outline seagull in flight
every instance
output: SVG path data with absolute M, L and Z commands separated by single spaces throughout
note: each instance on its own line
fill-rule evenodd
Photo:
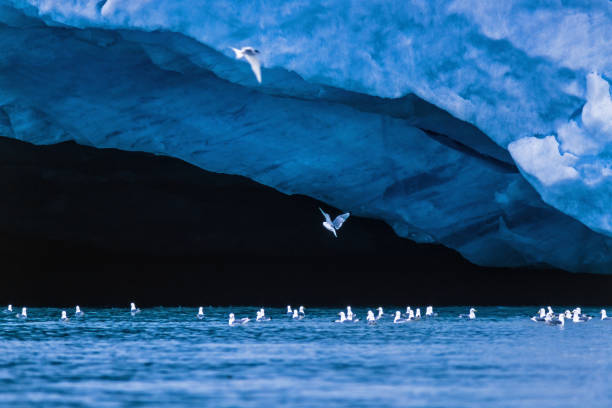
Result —
M 240 49 L 237 49 L 232 47 L 230 48 L 234 51 L 236 59 L 240 59 L 244 58 L 249 63 L 254 74 L 259 84 L 261 84 L 262 80 L 261 75 L 261 63 L 258 57 L 258 55 L 260 52 L 252 47 L 247 46 Z
M 333 233 L 337 239 L 337 235 L 336 231 L 340 229 L 343 224 L 349 217 L 351 213 L 345 213 L 337 216 L 332 223 L 330 216 L 319 207 L 319 209 L 323 215 L 325 220 L 322 224 L 328 230 Z

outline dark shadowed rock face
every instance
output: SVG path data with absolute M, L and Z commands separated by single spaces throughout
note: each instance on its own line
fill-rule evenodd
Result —
M 0 142 L 0 159 L 4 192 L 0 205 L 0 228 L 5 231 L 31 237 L 40 237 L 103 250 L 122 255 L 167 256 L 350 256 L 407 257 L 432 246 L 417 246 L 408 240 L 397 237 L 389 226 L 380 221 L 351 217 L 342 228 L 337 239 L 322 227 L 323 218 L 317 207 L 322 207 L 334 217 L 340 211 L 305 196 L 287 196 L 243 177 L 208 172 L 176 159 L 137 152 L 123 152 L 112 149 L 101 150 L 70 143 L 38 147 L 4 138 Z M 453 251 L 444 251 L 456 262 L 461 262 L 461 257 Z
M 96 149 L 69 143 L 39 147 L 3 137 L 0 141 L 0 177 L 3 193 L 0 203 L 0 254 L 4 262 L 4 282 L 0 289 L 0 301 L 33 304 L 123 304 L 134 298 L 145 304 L 247 303 L 251 304 L 314 303 L 322 304 L 365 303 L 397 304 L 432 303 L 509 303 L 602 302 L 612 287 L 610 277 L 572 274 L 549 270 L 486 269 L 472 265 L 455 252 L 441 246 L 417 244 L 399 237 L 382 221 L 350 217 L 336 239 L 322 227 L 319 205 L 334 216 L 340 211 L 305 196 L 288 196 L 242 177 L 207 172 L 176 159 L 135 152 Z M 547 290 L 553 280 L 559 291 Z

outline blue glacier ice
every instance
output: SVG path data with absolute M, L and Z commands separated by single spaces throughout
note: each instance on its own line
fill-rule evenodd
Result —
M 612 3 L 608 1 L 417 1 L 257 1 L 245 2 L 185 0 L 0 0 L 0 134 L 43 145 L 72 139 L 86 145 L 144 151 L 174 156 L 211 171 L 244 175 L 288 194 L 300 193 L 315 197 L 352 213 L 386 220 L 399 235 L 421 242 L 439 242 L 460 251 L 469 260 L 484 265 L 515 266 L 545 263 L 574 271 L 608 272 L 611 265 L 612 204 L 612 104 L 609 87 L 612 76 Z M 259 86 L 248 64 L 235 59 L 231 48 L 249 45 L 261 50 L 263 83 Z

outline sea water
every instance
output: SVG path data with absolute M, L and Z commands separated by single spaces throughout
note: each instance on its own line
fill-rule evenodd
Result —
M 357 323 L 333 323 L 340 309 L 307 309 L 304 320 L 295 321 L 287 316 L 284 309 L 265 308 L 271 321 L 236 327 L 227 326 L 228 313 L 234 312 L 237 318 L 254 317 L 258 307 L 204 307 L 205 319 L 196 319 L 197 308 L 150 308 L 132 317 L 128 309 L 83 309 L 86 317 L 74 319 L 74 309 L 67 311 L 72 320 L 66 323 L 59 322 L 61 309 L 30 308 L 26 322 L 9 315 L 0 315 L 0 405 L 8 407 L 201 407 L 475 407 L 612 407 L 612 321 L 599 321 L 599 309 L 583 308 L 583 312 L 596 316 L 590 322 L 576 324 L 569 321 L 561 328 L 531 321 L 539 306 L 525 308 L 479 307 L 475 321 L 458 318 L 459 313 L 468 313 L 468 307 L 435 308 L 438 317 L 397 325 L 388 317 L 371 326 L 364 323 L 367 308 L 352 308 L 361 320 Z M 387 314 L 406 308 L 386 307 Z M 557 312 L 574 307 L 554 307 Z

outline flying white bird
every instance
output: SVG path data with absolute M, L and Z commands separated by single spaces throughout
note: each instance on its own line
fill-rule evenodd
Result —
M 258 57 L 259 51 L 251 47 L 244 47 L 240 50 L 232 47 L 231 48 L 234 52 L 237 59 L 241 59 L 244 58 L 249 63 L 254 74 L 259 84 L 261 84 L 262 80 L 261 75 L 261 63 Z
M 336 231 L 340 229 L 343 224 L 349 217 L 351 213 L 346 213 L 339 215 L 335 218 L 332 223 L 330 216 L 320 208 L 319 209 L 323 215 L 325 220 L 322 224 L 326 229 L 333 233 L 337 239 L 337 235 Z

